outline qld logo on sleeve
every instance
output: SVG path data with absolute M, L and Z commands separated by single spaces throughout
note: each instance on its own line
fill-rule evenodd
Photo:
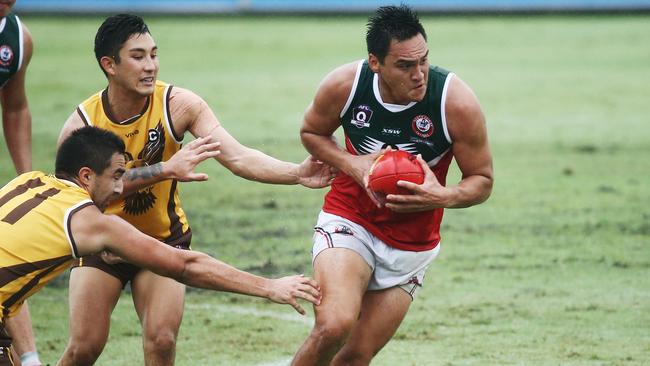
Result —
M 372 116 L 373 112 L 367 105 L 359 105 L 353 109 L 352 119 L 350 123 L 360 129 L 366 127 L 364 128 L 371 127 L 369 123 Z
M 424 115 L 419 115 L 414 117 L 412 121 L 412 128 L 415 133 L 419 136 L 423 138 L 427 138 L 431 136 L 434 131 L 433 122 L 428 116 Z
M 8 66 L 11 62 L 13 59 L 14 55 L 13 51 L 10 46 L 6 45 L 2 45 L 1 47 L 0 45 L 0 65 L 4 66 Z

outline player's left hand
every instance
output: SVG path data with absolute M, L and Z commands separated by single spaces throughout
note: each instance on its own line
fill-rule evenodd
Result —
M 419 185 L 408 181 L 398 181 L 397 185 L 412 192 L 410 195 L 399 195 L 391 194 L 386 197 L 386 207 L 396 212 L 418 212 L 431 210 L 442 207 L 447 207 L 448 189 L 439 183 L 435 175 L 419 154 L 416 159 L 421 165 L 425 175 L 423 183 Z
M 297 299 L 301 299 L 306 300 L 316 305 L 320 305 L 321 297 L 320 288 L 315 280 L 301 275 L 294 275 L 270 280 L 270 286 L 268 298 L 272 301 L 282 304 L 289 304 L 300 314 L 305 315 L 305 310 L 298 304 Z
M 299 184 L 309 188 L 321 188 L 330 185 L 336 175 L 336 169 L 323 162 L 316 159 L 312 156 L 308 156 L 298 167 L 297 172 Z

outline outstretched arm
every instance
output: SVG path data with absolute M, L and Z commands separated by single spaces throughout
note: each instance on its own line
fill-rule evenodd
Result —
M 279 279 L 268 279 L 239 270 L 227 264 L 200 252 L 176 249 L 162 243 L 157 240 L 142 233 L 117 216 L 102 214 L 95 206 L 89 206 L 74 214 L 71 219 L 71 231 L 80 255 L 85 255 L 107 250 L 136 265 L 150 270 L 160 275 L 170 277 L 191 286 L 214 290 L 231 292 L 267 298 L 278 303 L 289 304 L 302 314 L 306 312 L 297 302 L 299 298 L 318 304 L 320 300 L 320 291 L 315 281 L 300 275 L 284 277 Z
M 213 140 L 221 142 L 221 154 L 215 159 L 234 174 L 246 179 L 265 183 L 282 184 L 299 184 L 312 188 L 318 188 L 328 185 L 333 177 L 330 167 L 319 162 L 309 157 L 299 164 L 283 161 L 270 156 L 258 150 L 245 146 L 238 141 L 222 126 L 213 112 L 204 100 L 192 92 L 182 88 L 174 88 L 170 100 L 170 111 L 176 132 L 181 134 L 188 130 L 196 137 L 212 136 Z
M 31 129 L 31 116 L 28 105 L 25 89 L 25 85 L 26 71 L 32 55 L 33 47 L 31 35 L 27 28 L 23 24 L 24 46 L 24 53 L 23 64 L 16 74 L 10 79 L 0 91 L 0 103 L 2 107 L 2 115 L 3 129 L 8 148 L 18 174 L 32 170 L 32 155 L 31 148 L 32 144 Z
M 195 169 L 198 164 L 206 159 L 215 157 L 220 154 L 220 143 L 213 141 L 211 137 L 199 138 L 190 142 L 178 151 L 167 161 L 147 166 L 128 169 L 123 177 L 124 187 L 123 191 L 120 197 L 124 197 L 138 190 L 167 179 L 175 179 L 182 182 L 197 181 L 204 181 L 208 179 L 207 174 L 201 173 L 196 173 Z M 59 135 L 58 146 L 75 130 L 86 126 L 76 110 L 69 117 L 65 123 Z

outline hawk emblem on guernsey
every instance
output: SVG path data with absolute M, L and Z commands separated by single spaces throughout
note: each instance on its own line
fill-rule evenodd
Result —
M 148 130 L 146 135 L 147 141 L 145 145 L 138 155 L 137 160 L 133 162 L 132 167 L 136 168 L 155 164 L 161 162 L 165 145 L 163 124 L 159 121 L 158 125 L 154 128 Z M 143 214 L 153 207 L 158 198 L 152 193 L 153 187 L 151 186 L 133 193 L 124 198 L 123 211 L 131 215 L 139 215 Z

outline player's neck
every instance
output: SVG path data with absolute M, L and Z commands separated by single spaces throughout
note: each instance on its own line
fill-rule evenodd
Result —
M 149 96 L 144 96 L 137 93 L 129 92 L 113 85 L 109 85 L 107 92 L 108 111 L 109 111 L 111 115 L 110 117 L 115 121 L 126 121 L 131 120 L 140 116 L 144 108 L 147 104 Z

